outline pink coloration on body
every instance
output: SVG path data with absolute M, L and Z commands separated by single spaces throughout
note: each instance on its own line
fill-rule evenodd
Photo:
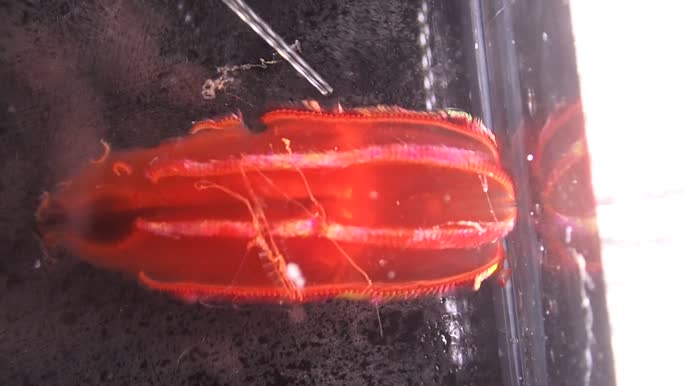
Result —
M 502 239 L 514 225 L 516 210 L 512 183 L 500 164 L 496 143 L 490 132 L 468 114 L 424 113 L 384 107 L 327 112 L 310 103 L 309 109 L 283 109 L 270 112 L 261 117 L 268 130 L 258 134 L 247 131 L 237 116 L 195 123 L 190 136 L 168 141 L 155 148 L 114 151 L 87 166 L 59 191 L 45 196 L 36 216 L 46 244 L 61 244 L 96 266 L 131 273 L 147 286 L 189 301 L 280 301 L 297 302 L 336 297 L 379 300 L 441 293 L 459 285 L 478 288 L 481 282 L 497 270 L 502 258 Z

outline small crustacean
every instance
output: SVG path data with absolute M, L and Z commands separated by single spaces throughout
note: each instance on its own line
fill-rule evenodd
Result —
M 106 156 L 85 166 L 70 182 L 44 198 L 37 212 L 37 222 L 46 243 L 62 245 L 93 265 L 129 273 L 149 288 L 163 291 L 189 302 L 206 301 L 248 301 L 297 302 L 336 297 L 379 300 L 441 293 L 457 286 L 477 287 L 498 268 L 502 258 L 502 239 L 514 225 L 516 210 L 512 182 L 501 167 L 495 138 L 480 122 L 461 112 L 423 113 L 385 106 L 347 110 L 323 111 L 316 102 L 306 102 L 305 107 L 274 110 L 261 117 L 267 130 L 257 134 L 247 131 L 237 115 L 195 123 L 189 136 L 166 142 L 154 148 L 107 152 Z

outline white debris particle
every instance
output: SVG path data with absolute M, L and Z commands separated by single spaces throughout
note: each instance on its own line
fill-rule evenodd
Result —
M 290 262 L 291 263 L 287 263 L 286 270 L 286 274 L 289 279 L 299 288 L 303 288 L 305 284 L 305 280 L 298 264 Z

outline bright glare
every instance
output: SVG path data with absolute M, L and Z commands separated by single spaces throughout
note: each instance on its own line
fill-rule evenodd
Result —
M 602 241 L 602 250 L 618 385 L 681 385 L 681 350 L 684 345 L 683 333 L 684 253 L 681 234 L 684 230 L 684 111 L 684 78 L 683 4 L 675 1 L 574 0 L 571 7 L 592 167 L 593 181 L 598 203 L 598 220 Z

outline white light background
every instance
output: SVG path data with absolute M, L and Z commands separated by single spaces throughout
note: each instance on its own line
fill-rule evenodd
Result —
M 607 292 L 617 379 L 619 385 L 683 385 L 684 318 L 682 309 L 684 304 L 684 192 L 684 78 L 684 3 L 677 1 L 574 0 L 570 2 L 572 14 L 595 193 L 597 198 L 597 212 Z

